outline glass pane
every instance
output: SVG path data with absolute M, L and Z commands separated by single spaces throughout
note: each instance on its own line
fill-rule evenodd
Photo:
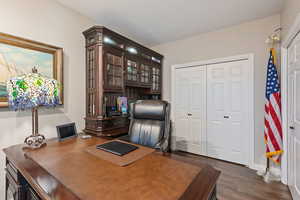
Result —
M 122 86 L 122 81 L 121 77 L 118 77 L 117 80 L 117 86 Z
M 111 64 L 113 64 L 113 57 L 115 57 L 111 54 L 107 54 L 107 62 Z
M 112 76 L 108 76 L 108 83 L 109 85 L 113 85 L 113 77 Z
M 130 73 L 134 72 L 133 71 L 132 66 L 128 66 L 127 68 L 127 72 Z
M 107 67 L 107 71 L 108 75 L 113 75 L 113 66 L 110 64 L 108 64 Z
M 133 81 L 137 81 L 138 77 L 137 79 L 137 63 L 130 60 L 128 60 L 127 63 L 127 80 Z
M 116 65 L 121 66 L 122 65 L 122 61 L 121 57 L 115 56 L 114 63 Z

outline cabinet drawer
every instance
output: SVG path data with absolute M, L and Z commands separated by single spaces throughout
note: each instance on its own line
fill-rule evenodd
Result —
M 6 172 L 11 175 L 11 176 L 17 184 L 19 182 L 18 179 L 18 172 L 16 168 L 10 163 L 7 163 L 6 168 Z
M 11 174 L 16 181 L 17 181 L 17 176 L 18 172 L 16 168 L 9 162 L 8 162 L 6 166 L 7 171 Z
M 24 178 L 18 171 L 16 167 L 14 167 L 14 166 L 11 162 L 7 161 L 6 168 L 6 172 L 13 178 L 16 183 L 21 185 L 26 184 L 26 180 Z
M 27 193 L 27 200 L 41 200 L 33 189 L 29 187 Z
M 6 200 L 26 200 L 26 191 L 27 185 L 21 185 L 17 183 L 9 172 L 7 170 L 6 177 Z

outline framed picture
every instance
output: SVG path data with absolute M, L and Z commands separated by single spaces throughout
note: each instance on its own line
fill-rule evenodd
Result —
M 36 67 L 39 73 L 43 76 L 56 79 L 60 85 L 60 103 L 63 104 L 63 50 L 62 48 L 22 38 L 2 33 L 0 33 L 0 107 L 8 107 L 7 98 L 6 83 L 11 77 L 15 77 L 24 74 L 30 73 L 33 67 Z

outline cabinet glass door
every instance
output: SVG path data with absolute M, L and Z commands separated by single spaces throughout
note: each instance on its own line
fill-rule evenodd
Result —
M 114 90 L 119 90 L 123 88 L 123 75 L 122 60 L 122 56 L 118 56 L 110 53 L 106 53 L 106 75 L 105 80 L 106 78 L 105 84 L 106 82 L 106 87 L 111 89 Z
M 151 70 L 150 66 L 143 64 L 141 64 L 140 69 L 140 82 L 145 85 L 147 85 L 151 84 Z
M 152 89 L 151 87 L 152 92 L 160 92 L 161 86 L 161 69 L 158 67 L 152 67 Z
M 126 80 L 129 82 L 137 82 L 139 81 L 138 66 L 137 62 L 133 61 L 128 59 L 126 65 Z

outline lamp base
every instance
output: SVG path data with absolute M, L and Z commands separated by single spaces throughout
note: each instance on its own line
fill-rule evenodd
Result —
M 35 135 L 31 135 L 26 138 L 24 142 L 27 146 L 33 149 L 36 149 L 41 147 L 45 142 L 44 143 L 45 137 L 42 135 L 39 134 Z

